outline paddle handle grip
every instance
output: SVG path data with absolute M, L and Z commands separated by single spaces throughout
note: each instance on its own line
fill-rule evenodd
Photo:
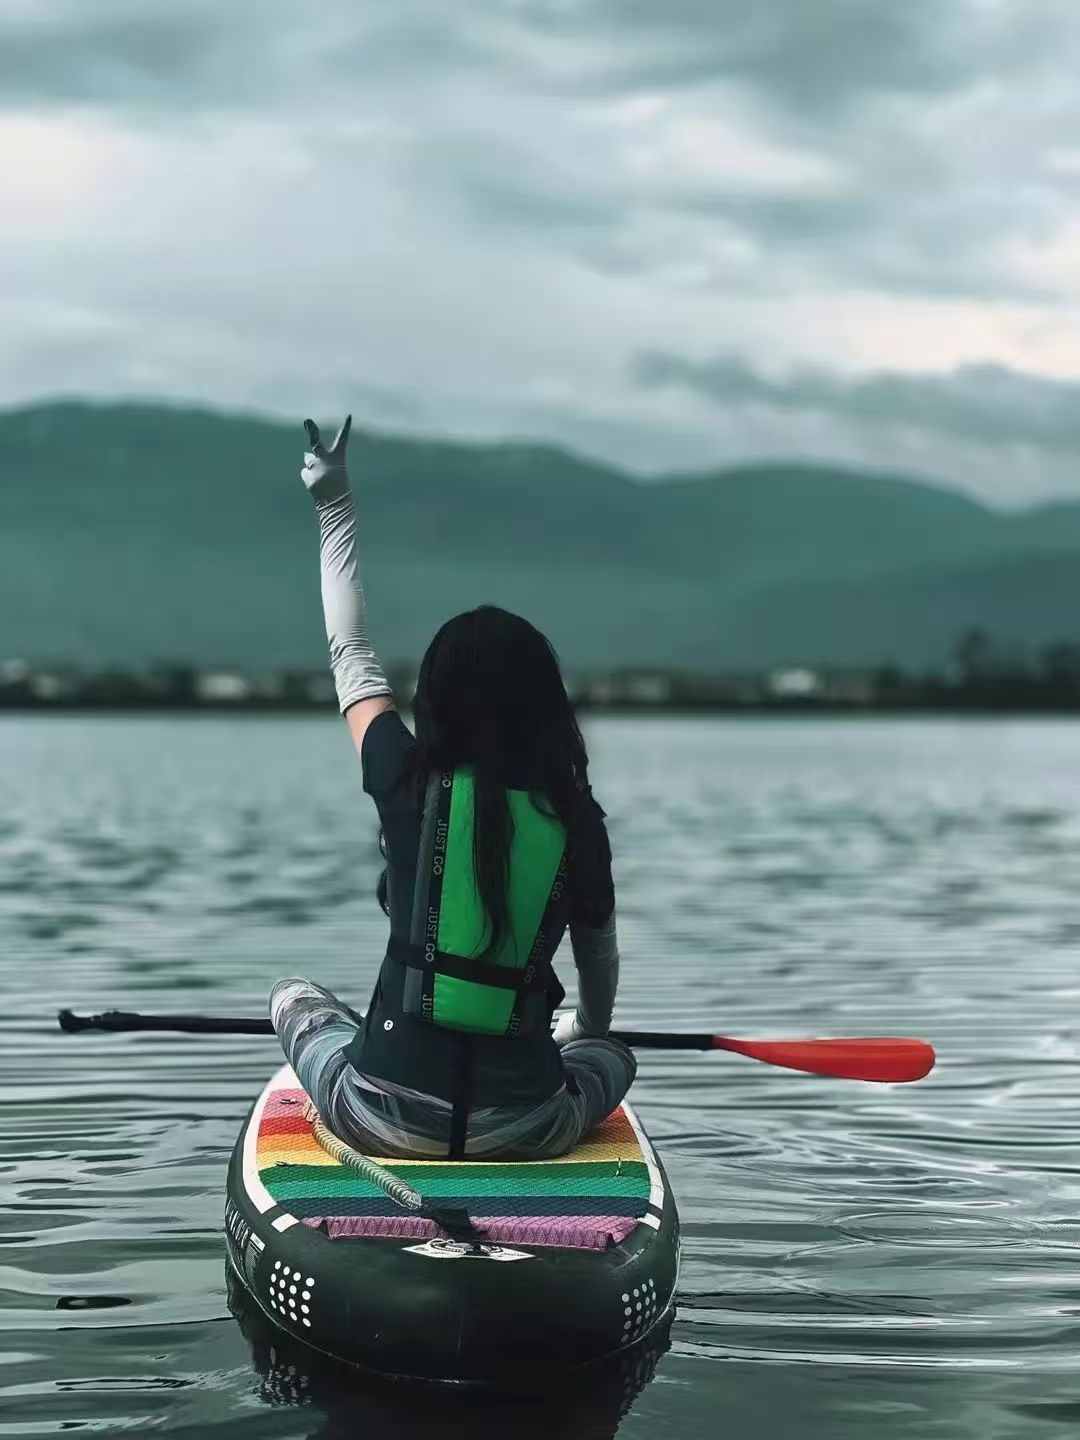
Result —
M 69 1008 L 58 1012 L 59 1028 L 67 1033 L 76 1033 L 90 1030 L 112 1032 L 149 1031 L 212 1034 L 274 1035 L 274 1030 L 269 1018 L 253 1017 L 213 1017 L 198 1015 L 152 1015 L 116 1010 L 85 1016 L 76 1015 Z

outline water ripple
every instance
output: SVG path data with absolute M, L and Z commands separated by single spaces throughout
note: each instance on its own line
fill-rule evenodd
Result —
M 806 1437 L 1027 1436 L 1071 1433 L 1080 1417 L 1075 1359 L 1080 1297 L 1080 1173 L 1074 1120 L 1080 1095 L 1077 946 L 1080 935 L 1080 814 L 1061 782 L 1080 765 L 1080 730 L 1066 723 L 610 721 L 590 724 L 596 787 L 611 815 L 624 963 L 619 1016 L 626 1027 L 718 1028 L 734 1034 L 911 1033 L 933 1040 L 941 1057 L 936 1075 L 916 1089 L 838 1084 L 716 1055 L 643 1055 L 637 1103 L 667 1162 L 684 1221 L 683 1269 L 672 1349 L 621 1425 L 620 1435 L 715 1435 L 717 1424 Z M 431 1415 L 406 1397 L 358 1399 L 346 1414 L 259 1373 L 224 1301 L 221 1230 L 223 1171 L 239 1122 L 274 1058 L 259 1038 L 59 1036 L 50 1020 L 57 1005 L 261 1012 L 272 979 L 299 970 L 363 1003 L 386 933 L 372 894 L 380 867 L 374 823 L 341 725 L 323 720 L 7 719 L 0 722 L 0 926 L 8 969 L 0 1036 L 0 1328 L 0 1437 L 69 1430 L 251 1437 L 375 1432 L 533 1434 L 531 1411 Z M 621 1411 L 568 1400 L 556 1428 L 568 1435 L 613 1435 Z

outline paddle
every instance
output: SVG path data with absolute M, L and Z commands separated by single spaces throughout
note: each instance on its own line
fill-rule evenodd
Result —
M 921 1079 L 931 1071 L 935 1062 L 934 1049 L 919 1039 L 882 1037 L 767 1041 L 741 1040 L 719 1035 L 671 1032 L 613 1031 L 612 1036 L 635 1049 L 726 1050 L 772 1065 L 825 1076 L 888 1083 L 902 1083 Z M 187 1033 L 269 1035 L 274 1033 L 269 1019 L 250 1017 L 213 1017 L 194 1015 L 149 1015 L 115 1010 L 82 1017 L 65 1008 L 58 1013 L 59 1028 L 69 1033 L 84 1031 L 159 1031 Z

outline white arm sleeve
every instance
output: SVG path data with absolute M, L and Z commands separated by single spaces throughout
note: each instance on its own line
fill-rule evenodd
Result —
M 571 943 L 578 975 L 578 1003 L 575 1019 L 575 1032 L 581 1036 L 606 1034 L 610 1027 L 619 976 L 619 958 L 614 911 L 605 924 L 597 928 L 572 923 L 570 929 Z
M 341 713 L 357 701 L 393 694 L 387 678 L 367 636 L 365 598 L 360 578 L 356 533 L 356 513 L 351 493 L 347 491 L 333 499 L 317 500 L 320 535 L 321 592 L 331 665 Z

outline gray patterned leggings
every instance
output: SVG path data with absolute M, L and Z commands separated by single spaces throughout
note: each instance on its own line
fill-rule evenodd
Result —
M 355 1036 L 361 1017 L 321 986 L 292 977 L 275 983 L 270 996 L 270 1015 L 286 1057 L 328 1127 L 344 1142 L 365 1154 L 380 1157 L 445 1158 L 449 1144 L 451 1105 L 435 1097 L 365 1076 L 350 1065 L 343 1052 Z M 636 1059 L 620 1041 L 597 1037 L 571 1041 L 560 1050 L 564 1066 L 578 1093 L 564 1087 L 542 1104 L 527 1110 L 513 1107 L 484 1107 L 471 1110 L 465 1152 L 471 1159 L 549 1159 L 570 1151 L 584 1134 L 612 1112 L 624 1098 L 636 1074 Z

